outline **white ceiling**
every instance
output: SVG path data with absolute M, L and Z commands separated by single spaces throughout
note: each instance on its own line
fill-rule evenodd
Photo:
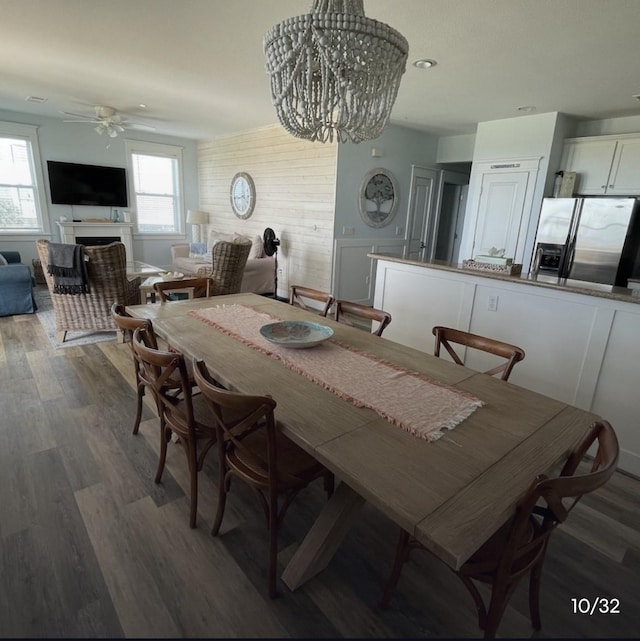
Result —
M 199 139 L 209 139 L 276 123 L 262 51 L 263 34 L 276 22 L 309 11 L 310 0 L 7 0 L 0 0 L 0 108 L 63 118 L 60 110 L 93 114 L 92 105 L 111 105 L 137 121 L 155 126 L 159 133 Z M 391 118 L 392 122 L 442 135 L 474 132 L 477 122 L 518 116 L 517 106 L 534 105 L 537 113 L 560 111 L 586 120 L 640 114 L 640 102 L 631 96 L 640 93 L 640 0 L 365 0 L 366 15 L 396 27 L 410 41 L 409 61 L 424 57 L 436 59 L 439 65 L 425 72 L 408 65 Z M 29 94 L 49 99 L 40 105 L 24 101 Z

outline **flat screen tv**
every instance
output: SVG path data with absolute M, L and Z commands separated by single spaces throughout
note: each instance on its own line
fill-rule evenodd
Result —
M 122 168 L 71 163 L 47 160 L 52 204 L 83 205 L 114 207 L 128 207 L 126 170 Z

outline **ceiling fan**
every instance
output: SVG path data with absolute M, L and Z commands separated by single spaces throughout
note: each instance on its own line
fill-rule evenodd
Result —
M 93 129 L 100 135 L 106 133 L 109 137 L 114 138 L 127 129 L 140 129 L 150 131 L 155 131 L 155 127 L 131 121 L 119 114 L 115 108 L 107 106 L 101 106 L 97 105 L 94 107 L 95 115 L 89 115 L 63 111 L 62 113 L 68 116 L 73 116 L 74 120 L 68 119 L 63 122 L 70 122 L 87 123 L 96 125 Z

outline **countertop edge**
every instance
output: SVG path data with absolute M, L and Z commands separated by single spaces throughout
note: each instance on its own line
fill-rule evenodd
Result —
M 402 258 L 396 255 L 372 252 L 366 255 L 373 259 L 462 274 L 495 280 L 550 289 L 635 304 L 640 304 L 640 295 L 632 295 L 632 289 L 612 287 L 596 284 L 585 284 L 581 286 L 578 281 L 567 282 L 566 279 L 560 282 L 552 277 L 544 275 L 532 276 L 526 275 L 510 276 L 488 271 L 465 269 L 460 266 L 419 260 Z

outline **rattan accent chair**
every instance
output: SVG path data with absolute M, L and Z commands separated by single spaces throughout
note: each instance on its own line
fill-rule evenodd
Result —
M 251 242 L 235 242 L 219 241 L 212 249 L 213 266 L 209 279 L 211 280 L 210 291 L 210 296 L 233 294 L 240 292 L 244 271 L 251 248 Z
M 619 444 L 612 426 L 604 420 L 593 424 L 584 437 L 569 455 L 559 475 L 551 478 L 541 474 L 535 478 L 506 524 L 501 528 L 455 572 L 472 596 L 477 610 L 479 627 L 484 631 L 485 638 L 494 638 L 508 602 L 520 580 L 529 575 L 529 608 L 532 625 L 538 631 L 541 627 L 539 594 L 542 570 L 550 537 L 557 526 L 564 523 L 581 497 L 602 487 L 614 474 L 619 454 Z M 407 561 L 412 550 L 427 550 L 416 539 L 403 530 L 398 541 L 394 565 L 380 604 L 383 609 L 389 606 L 392 594 L 399 580 L 403 564 Z M 491 588 L 488 607 L 474 582 L 488 584 Z M 592 460 L 584 460 L 589 448 L 597 445 L 597 452 Z
M 117 329 L 111 314 L 111 307 L 115 302 L 126 305 L 139 304 L 140 277 L 128 281 L 126 269 L 126 252 L 124 243 L 117 242 L 102 246 L 85 247 L 85 254 L 88 258 L 87 267 L 90 290 L 89 294 L 55 294 L 53 277 L 48 273 L 49 257 L 49 240 L 37 240 L 36 245 L 55 314 L 57 338 L 58 342 L 64 342 L 67 331 L 74 330 L 101 331 L 113 331 Z

